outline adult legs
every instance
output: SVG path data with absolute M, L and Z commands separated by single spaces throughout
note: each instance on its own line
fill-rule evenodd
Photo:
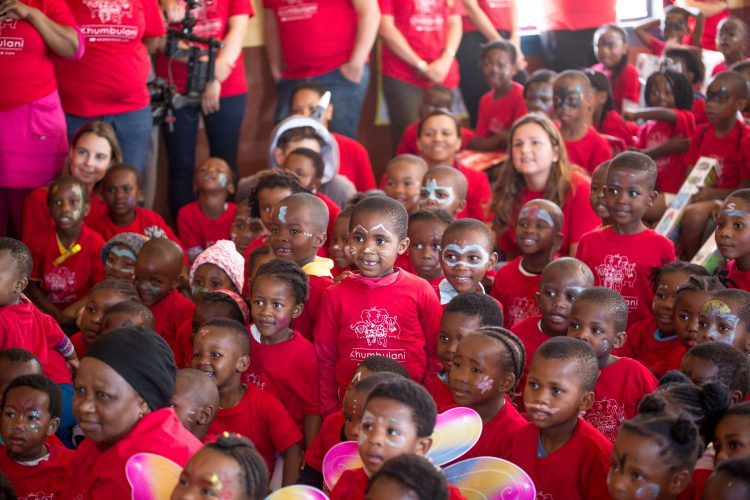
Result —
M 404 131 L 408 126 L 419 118 L 419 109 L 422 103 L 424 94 L 424 89 L 404 82 L 396 79 L 384 76 L 383 79 L 383 90 L 388 110 L 390 125 L 394 148 L 398 143 Z
M 572 31 L 568 30 L 557 30 L 541 32 L 540 36 L 547 66 L 559 72 L 568 69 L 588 68 L 597 62 L 593 47 L 593 39 L 596 28 Z
M 200 117 L 199 107 L 193 106 L 187 106 L 174 111 L 175 120 L 170 131 L 168 125 L 164 124 L 162 128 L 168 159 L 168 199 L 171 216 L 176 218 L 179 208 L 194 200 L 193 187 L 193 176 L 195 164 L 195 149 Z
M 209 115 L 204 115 L 204 120 L 206 132 L 209 142 L 211 156 L 221 158 L 228 163 L 235 175 L 235 179 L 240 180 L 237 159 L 238 154 L 239 138 L 247 102 L 247 92 L 237 95 L 220 99 L 220 110 Z

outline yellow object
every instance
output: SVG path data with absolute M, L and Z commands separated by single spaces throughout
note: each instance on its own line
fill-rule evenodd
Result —
M 60 256 L 56 258 L 53 262 L 53 266 L 59 266 L 75 254 L 79 253 L 83 249 L 79 243 L 75 243 L 70 249 L 65 248 L 65 246 L 61 243 L 60 238 L 56 236 L 57 243 Z

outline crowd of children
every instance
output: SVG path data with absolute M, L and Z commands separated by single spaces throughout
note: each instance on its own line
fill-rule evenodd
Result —
M 0 498 L 93 498 L 138 496 L 131 469 L 138 453 L 158 454 L 182 468 L 171 498 L 261 498 L 277 488 L 300 483 L 325 490 L 330 498 L 465 498 L 428 458 L 438 415 L 455 407 L 472 408 L 483 422 L 479 439 L 459 460 L 490 456 L 513 462 L 530 476 L 539 498 L 697 499 L 746 498 L 750 495 L 750 199 L 749 64 L 750 29 L 738 18 L 728 17 L 712 28 L 724 60 L 713 71 L 704 92 L 700 47 L 706 21 L 702 13 L 672 5 L 661 20 L 636 27 L 636 35 L 662 63 L 643 83 L 634 65 L 627 30 L 613 23 L 598 27 L 593 39 L 599 65 L 556 73 L 542 68 L 517 84 L 518 46 L 506 40 L 492 41 L 481 48 L 481 69 L 490 90 L 479 101 L 475 131 L 452 114 L 453 90 L 438 84 L 425 89 L 419 120 L 409 125 L 378 183 L 364 145 L 327 130 L 334 108 L 321 109 L 327 88 L 307 81 L 292 91 L 289 106 L 297 116 L 284 121 L 273 137 L 268 169 L 240 180 L 226 161 L 213 157 L 194 168 L 194 202 L 181 207 L 173 225 L 142 205 L 141 173 L 124 162 L 113 128 L 100 120 L 87 123 L 74 134 L 63 175 L 26 197 L 19 239 L 0 238 Z M 329 484 L 323 464 L 327 452 L 344 441 L 356 441 L 361 464 Z M 713 184 L 676 195 L 701 157 L 715 158 L 719 165 Z M 686 199 L 679 240 L 654 229 L 667 207 L 680 196 Z M 488 175 L 466 163 L 464 150 L 504 153 L 506 159 Z M 691 259 L 708 239 L 725 263 L 710 271 Z

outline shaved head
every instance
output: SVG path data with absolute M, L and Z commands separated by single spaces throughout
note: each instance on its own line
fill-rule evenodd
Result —
M 275 214 L 280 215 L 281 207 L 286 207 L 290 210 L 295 210 L 299 209 L 309 214 L 310 220 L 314 225 L 316 232 L 326 232 L 329 219 L 329 212 L 325 202 L 315 195 L 307 193 L 295 193 L 283 199 L 274 210 Z
M 523 205 L 519 214 L 519 220 L 523 211 L 533 207 L 538 211 L 546 211 L 551 218 L 554 224 L 552 225 L 553 229 L 560 230 L 563 224 L 563 214 L 561 208 L 553 202 L 548 199 L 538 199 L 532 200 Z
M 217 386 L 214 382 L 201 371 L 192 368 L 178 370 L 176 378 L 176 392 L 200 406 L 212 405 L 217 409 L 219 408 L 220 398 Z
M 146 259 L 162 263 L 159 266 L 170 270 L 170 274 L 176 275 L 180 273 L 183 264 L 184 256 L 182 248 L 175 242 L 166 238 L 152 238 L 145 242 L 141 250 L 138 255 L 138 259 Z
M 545 283 L 545 277 L 549 278 L 549 275 L 556 272 L 562 272 L 568 274 L 578 274 L 581 276 L 586 287 L 592 287 L 594 284 L 594 277 L 592 272 L 586 264 L 576 258 L 570 257 L 563 257 L 554 260 L 545 266 L 541 276 L 541 281 Z

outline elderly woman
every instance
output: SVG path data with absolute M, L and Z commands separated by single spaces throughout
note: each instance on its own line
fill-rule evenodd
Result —
M 182 424 L 170 406 L 170 401 L 175 389 L 176 368 L 171 350 L 165 341 L 153 331 L 143 327 L 131 327 L 113 331 L 101 336 L 90 346 L 86 356 L 82 360 L 76 377 L 73 410 L 86 439 L 76 451 L 71 461 L 67 483 L 62 495 L 63 499 L 130 498 L 131 486 L 126 478 L 125 467 L 127 460 L 136 453 L 145 452 L 156 454 L 171 460 L 183 467 L 192 455 L 200 449 L 201 444 Z

